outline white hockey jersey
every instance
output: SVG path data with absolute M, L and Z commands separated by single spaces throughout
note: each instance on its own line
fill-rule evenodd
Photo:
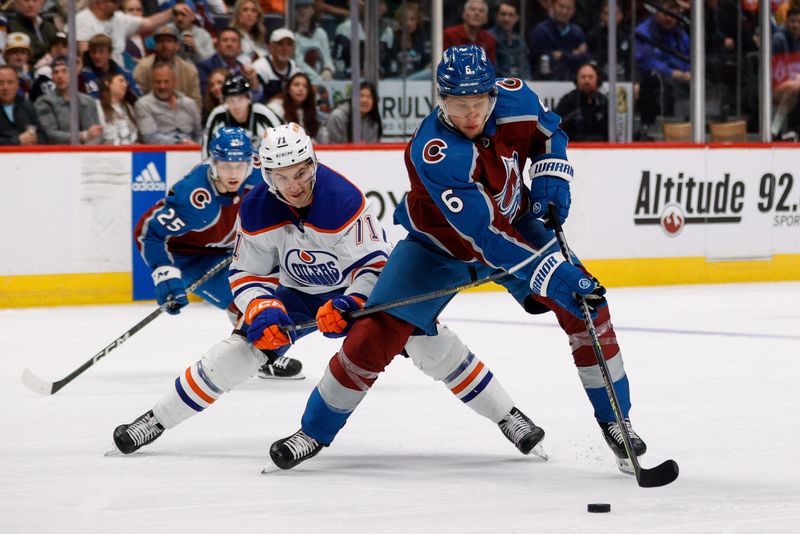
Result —
M 240 225 L 229 275 L 234 300 L 239 310 L 245 310 L 252 299 L 266 295 L 273 295 L 278 285 L 311 294 L 319 294 L 345 288 L 345 294 L 352 294 L 367 300 L 389 255 L 391 246 L 376 217 L 368 210 L 366 199 L 360 190 L 343 176 L 323 164 L 318 164 L 313 203 L 305 210 L 298 210 L 279 200 L 269 191 L 265 183 L 259 184 L 244 199 L 239 213 Z

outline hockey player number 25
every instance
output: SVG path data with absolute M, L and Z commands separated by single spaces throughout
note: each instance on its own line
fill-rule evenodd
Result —
M 459 197 L 454 194 L 453 189 L 448 189 L 442 192 L 441 198 L 449 210 L 454 213 L 459 213 L 463 208 L 463 201 Z
M 169 230 L 174 232 L 178 231 L 185 226 L 185 222 L 177 216 L 176 218 L 176 213 L 173 208 L 169 208 L 166 212 L 163 212 L 157 215 L 156 218 L 158 222 Z

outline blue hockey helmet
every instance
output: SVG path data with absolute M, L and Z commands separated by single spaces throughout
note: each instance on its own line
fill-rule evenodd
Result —
M 225 161 L 232 162 L 253 160 L 253 150 L 251 141 L 246 130 L 240 127 L 222 127 L 215 132 L 210 142 L 209 151 L 212 158 L 217 161 Z
M 443 54 L 442 59 L 437 68 L 436 77 L 437 85 L 440 97 L 455 96 L 468 96 L 489 93 L 496 93 L 495 80 L 495 71 L 483 48 L 476 44 L 450 46 Z
M 247 165 L 238 170 L 236 174 L 243 172 L 243 179 L 247 178 L 252 170 L 254 154 L 251 140 L 246 130 L 240 127 L 222 127 L 214 133 L 209 145 L 209 151 L 211 159 L 211 179 L 217 180 L 221 173 L 217 162 L 234 163 L 246 163 Z

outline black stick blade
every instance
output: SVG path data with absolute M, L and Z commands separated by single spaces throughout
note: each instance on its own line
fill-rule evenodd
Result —
M 639 486 L 644 488 L 651 487 L 659 487 L 667 485 L 676 480 L 679 474 L 679 465 L 673 460 L 668 460 L 651 469 L 641 469 L 637 478 Z

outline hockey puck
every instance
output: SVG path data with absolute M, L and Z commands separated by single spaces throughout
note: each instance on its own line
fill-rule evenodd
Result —
M 611 509 L 611 505 L 606 503 L 593 503 L 587 505 L 587 511 L 591 513 L 608 513 Z

